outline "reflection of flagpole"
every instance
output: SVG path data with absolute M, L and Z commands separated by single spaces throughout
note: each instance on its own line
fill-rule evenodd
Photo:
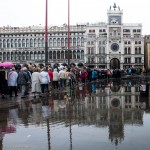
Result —
M 50 136 L 50 131 L 49 118 L 47 120 L 47 129 L 48 141 L 48 150 L 52 150 L 51 149 Z
M 48 0 L 46 0 L 46 10 L 45 23 L 45 66 L 49 65 L 48 64 Z
M 68 0 L 68 66 L 70 69 L 70 0 Z
M 69 126 L 70 140 L 70 150 L 72 150 L 72 127 L 71 129 L 72 125 L 72 121 L 71 123 L 72 119 L 72 113 L 71 104 L 71 100 L 69 100 Z
M 46 123 L 47 127 L 47 136 L 48 146 L 48 150 L 51 150 L 51 144 L 50 140 L 51 142 L 50 129 L 49 116 L 49 112 L 48 114 L 49 108 L 49 101 L 47 100 L 42 100 L 42 108 L 43 114 L 43 118 L 46 118 L 46 121 L 47 125 Z

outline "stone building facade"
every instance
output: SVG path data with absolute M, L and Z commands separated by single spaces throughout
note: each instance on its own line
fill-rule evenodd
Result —
M 30 27 L 4 27 L 0 28 L 0 61 L 11 61 L 15 63 L 22 63 L 26 62 L 39 63 L 44 63 L 45 57 L 45 28 L 43 27 L 37 26 L 34 26 Z M 60 63 L 67 63 L 68 57 L 68 47 L 67 49 L 68 44 L 67 31 L 68 27 L 65 24 L 61 27 L 53 26 L 48 28 L 48 62 L 49 64 Z M 84 63 L 84 40 L 85 26 L 76 25 L 74 26 L 70 26 L 70 56 L 71 62 L 76 63 Z
M 103 68 L 117 68 L 124 69 L 132 66 L 133 67 L 142 67 L 144 64 L 144 39 L 142 35 L 142 24 L 124 24 L 123 21 L 123 10 L 120 10 L 120 7 L 117 7 L 115 3 L 114 6 L 110 6 L 110 10 L 107 10 L 107 14 L 108 20 L 106 24 L 105 22 L 94 24 L 87 24 L 86 28 L 85 39 L 85 64 L 87 65 L 91 65 Z
M 130 67 L 144 67 L 144 39 L 142 35 L 142 24 L 124 24 L 123 21 L 123 10 L 122 10 L 114 4 L 112 7 L 111 5 L 108 11 L 107 9 L 107 23 L 103 22 L 92 24 L 87 23 L 85 24 L 78 24 L 70 26 L 70 56 L 69 54 L 70 63 L 74 63 L 76 64 L 83 63 L 87 66 L 91 66 L 103 68 L 117 68 L 124 69 Z M 15 63 L 19 63 L 30 62 L 39 64 L 45 62 L 45 28 L 40 26 L 22 27 L 12 27 L 9 26 L 5 27 L 0 27 L 0 61 L 11 61 Z M 68 63 L 68 27 L 65 23 L 63 26 L 53 26 L 48 28 L 48 64 L 63 63 Z

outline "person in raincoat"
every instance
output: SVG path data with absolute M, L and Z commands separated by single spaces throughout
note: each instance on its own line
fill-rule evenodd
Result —
M 39 68 L 34 68 L 33 72 L 31 76 L 31 80 L 33 82 L 31 84 L 32 92 L 34 95 L 34 99 L 36 97 L 36 93 L 40 95 L 39 96 L 40 98 L 41 89 L 40 85 L 41 87 L 40 81 L 40 77 L 39 79 L 40 75 L 39 69 L 40 70 Z
M 8 80 L 9 92 L 9 96 L 12 97 L 12 93 L 14 92 L 16 97 L 17 95 L 18 97 L 17 93 L 18 89 L 17 88 L 17 84 L 18 74 L 15 70 L 15 68 L 11 68 L 13 69 L 8 73 Z
M 27 68 L 25 67 L 24 66 L 21 70 L 21 72 L 19 72 L 18 77 L 18 85 L 20 86 L 21 92 L 21 98 L 25 98 L 27 88 L 29 80 L 29 78 L 27 72 L 26 73 Z
M 50 78 L 48 72 L 47 73 L 45 66 L 40 73 L 39 77 L 40 81 L 42 94 L 44 94 L 47 89 L 48 92 L 48 87 L 50 82 Z
M 0 69 L 0 92 L 2 96 L 3 99 L 5 99 L 5 95 L 6 95 L 8 90 L 7 77 L 7 72 L 5 71 L 5 67 L 1 66 Z

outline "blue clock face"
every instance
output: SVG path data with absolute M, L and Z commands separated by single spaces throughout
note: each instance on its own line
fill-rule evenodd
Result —
M 120 26 L 121 22 L 121 16 L 109 16 L 109 23 L 112 24 L 119 24 Z
M 119 49 L 119 45 L 117 43 L 113 43 L 111 46 L 111 50 L 115 52 L 117 52 Z

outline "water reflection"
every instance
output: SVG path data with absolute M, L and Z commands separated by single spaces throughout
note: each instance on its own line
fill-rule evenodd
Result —
M 94 126 L 97 128 L 108 128 L 108 139 L 112 144 L 117 145 L 122 143 L 125 139 L 125 125 L 139 126 L 143 126 L 143 120 L 144 110 L 148 110 L 146 109 L 149 108 L 149 86 L 143 83 L 139 83 L 138 81 L 130 81 L 132 80 L 124 81 L 118 80 L 108 82 L 104 80 L 104 81 L 86 84 L 86 85 L 81 84 L 77 88 L 71 89 L 67 89 L 63 91 L 53 93 L 46 99 L 33 99 L 26 101 L 22 101 L 13 107 L 11 107 L 8 109 L 1 110 L 0 117 L 0 130 L 1 148 L 2 150 L 3 139 L 6 134 L 17 132 L 15 127 L 22 125 L 26 127 L 30 127 L 32 125 L 40 126 L 42 124 L 46 128 L 47 132 L 47 138 L 48 144 L 46 149 L 57 149 L 57 146 L 54 146 L 53 142 L 54 142 L 53 138 L 57 139 L 56 135 L 51 136 L 52 129 L 60 125 L 64 125 L 64 128 L 68 128 L 69 140 L 68 142 L 70 143 L 69 148 L 71 150 L 73 149 L 74 140 L 73 133 L 73 125 L 90 126 Z M 62 149 L 67 149 L 64 144 Z M 64 137 L 68 136 L 64 133 Z
M 4 149 L 3 148 L 3 137 L 4 139 L 5 134 L 9 134 L 17 132 L 16 131 L 16 127 L 18 115 L 18 111 L 16 107 L 10 107 L 10 109 L 6 108 L 4 109 L 0 109 L 0 150 Z

